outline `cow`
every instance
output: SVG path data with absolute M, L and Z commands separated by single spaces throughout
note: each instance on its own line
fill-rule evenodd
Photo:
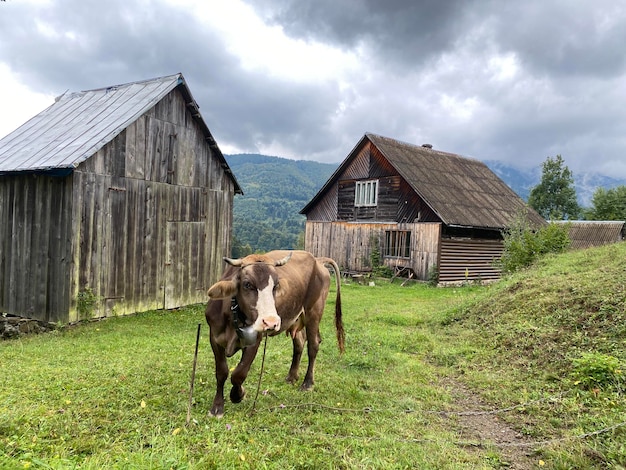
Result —
M 304 251 L 279 251 L 262 254 L 253 254 L 240 259 L 223 258 L 228 265 L 221 279 L 208 289 L 209 300 L 205 312 L 205 316 L 210 329 L 210 342 L 215 358 L 216 393 L 209 414 L 221 418 L 224 412 L 224 387 L 229 371 L 226 359 L 242 349 L 241 359 L 232 373 L 230 398 L 233 403 L 240 403 L 246 394 L 243 385 L 264 335 L 272 336 L 284 332 L 292 338 L 293 352 L 291 366 L 286 377 L 286 382 L 295 383 L 298 379 L 298 371 L 305 343 L 307 344 L 308 367 L 300 390 L 311 390 L 314 385 L 314 367 L 321 340 L 319 328 L 330 285 L 330 274 L 325 265 L 330 265 L 335 272 L 336 281 L 335 324 L 339 352 L 344 352 L 344 331 L 342 319 L 339 269 L 335 261 L 329 258 L 315 258 L 311 253 Z

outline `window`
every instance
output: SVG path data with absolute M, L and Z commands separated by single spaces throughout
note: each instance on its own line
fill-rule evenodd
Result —
M 378 180 L 369 180 L 367 181 L 360 181 L 356 182 L 355 193 L 355 207 L 366 206 L 377 206 Z
M 406 258 L 410 258 L 411 231 L 385 231 L 385 237 L 384 256 L 389 257 Z

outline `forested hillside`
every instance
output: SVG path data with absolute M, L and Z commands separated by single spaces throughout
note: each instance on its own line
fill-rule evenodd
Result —
M 298 248 L 298 239 L 304 228 L 305 217 L 299 214 L 300 210 L 310 201 L 337 168 L 338 164 L 328 164 L 310 161 L 289 159 L 255 154 L 225 155 L 227 161 L 243 190 L 244 196 L 235 196 L 234 213 L 233 256 L 237 257 L 253 252 L 262 252 L 274 249 L 289 249 Z

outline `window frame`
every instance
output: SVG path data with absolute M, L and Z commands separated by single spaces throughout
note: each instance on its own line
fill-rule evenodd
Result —
M 355 186 L 355 190 L 354 207 L 373 207 L 377 206 L 378 200 L 379 179 L 369 179 L 371 180 L 356 181 Z
M 384 237 L 383 256 L 387 258 L 410 259 L 411 257 L 411 231 L 407 230 L 384 230 Z

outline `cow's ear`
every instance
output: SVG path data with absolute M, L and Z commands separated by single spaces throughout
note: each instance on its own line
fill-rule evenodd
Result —
M 237 292 L 237 284 L 235 280 L 223 280 L 219 281 L 209 288 L 208 295 L 210 299 L 217 299 L 230 298 L 234 296 Z

